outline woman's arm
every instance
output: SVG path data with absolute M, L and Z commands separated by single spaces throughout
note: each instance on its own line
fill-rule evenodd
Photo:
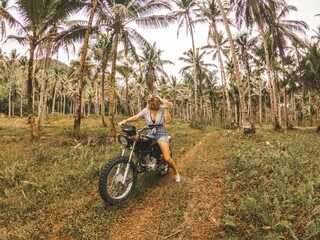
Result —
M 168 125 L 169 124 L 171 120 L 171 116 L 169 111 L 167 107 L 165 107 L 165 121 Z
M 165 121 L 167 124 L 170 123 L 171 119 L 171 117 L 168 107 L 169 109 L 169 104 L 168 100 L 164 99 L 162 99 L 163 107 L 164 105 L 165 115 Z
M 119 127 L 120 126 L 124 124 L 128 124 L 126 123 L 131 122 L 138 120 L 140 117 L 137 115 L 130 117 L 129 118 L 118 123 Z
M 136 115 L 133 116 L 128 118 L 128 119 L 122 121 L 117 124 L 120 126 L 124 124 L 128 124 L 126 123 L 131 122 L 138 120 L 140 118 L 145 118 L 146 110 L 146 108 L 144 108 L 141 112 Z

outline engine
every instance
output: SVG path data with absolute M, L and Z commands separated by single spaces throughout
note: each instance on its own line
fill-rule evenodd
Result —
M 139 155 L 140 160 L 141 158 L 141 162 L 142 166 L 147 168 L 148 170 L 152 171 L 156 171 L 157 167 L 157 158 L 152 155 L 151 156 L 149 152 L 140 152 Z

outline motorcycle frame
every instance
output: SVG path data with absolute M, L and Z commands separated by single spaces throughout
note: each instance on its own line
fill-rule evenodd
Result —
M 128 162 L 126 166 L 125 173 L 124 171 L 124 176 L 122 182 L 123 185 L 126 181 L 127 175 L 130 167 L 131 161 L 133 154 L 133 153 L 135 149 L 136 141 L 134 141 L 132 146 L 129 148 L 131 149 Z M 126 148 L 123 148 L 122 152 L 122 156 L 126 155 L 125 154 Z M 117 172 L 117 174 L 119 170 L 120 172 L 120 166 L 118 166 Z

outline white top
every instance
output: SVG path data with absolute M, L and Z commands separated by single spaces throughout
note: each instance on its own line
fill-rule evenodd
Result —
M 154 122 L 153 122 L 151 117 L 151 113 L 150 109 L 146 108 L 144 108 L 141 112 L 136 115 L 140 118 L 146 119 L 145 120 L 147 125 L 160 124 L 162 124 L 162 126 L 165 126 L 165 108 L 162 106 L 160 106 L 159 110 L 157 112 L 156 117 Z

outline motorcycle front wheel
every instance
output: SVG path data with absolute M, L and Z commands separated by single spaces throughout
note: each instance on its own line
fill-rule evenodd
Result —
M 127 174 L 125 174 L 128 164 L 129 158 L 121 156 L 113 159 L 108 162 L 102 169 L 100 173 L 99 180 L 99 193 L 102 199 L 108 204 L 117 204 L 127 199 L 130 195 L 136 184 L 137 179 L 137 175 L 134 163 L 133 165 L 131 162 L 128 169 Z

